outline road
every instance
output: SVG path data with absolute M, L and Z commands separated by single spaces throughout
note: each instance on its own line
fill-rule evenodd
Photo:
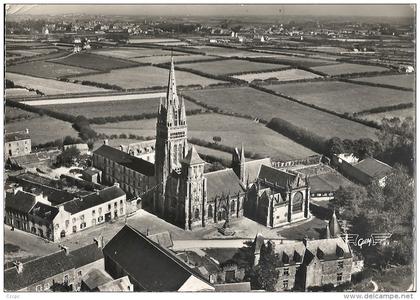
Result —
M 156 93 L 152 93 L 132 94 L 122 95 L 100 96 L 80 97 L 51 99 L 39 100 L 21 101 L 21 103 L 32 106 L 56 105 L 63 104 L 85 103 L 90 102 L 99 102 L 120 101 L 137 100 L 157 98 L 166 96 L 166 92 L 158 92 Z

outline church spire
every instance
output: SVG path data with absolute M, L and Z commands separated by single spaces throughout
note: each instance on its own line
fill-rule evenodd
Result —
M 174 67 L 173 56 L 171 56 L 171 65 L 169 75 L 167 93 L 167 107 L 171 106 L 169 105 L 171 104 L 175 104 L 175 106 L 178 106 L 178 98 L 176 86 L 175 71 Z

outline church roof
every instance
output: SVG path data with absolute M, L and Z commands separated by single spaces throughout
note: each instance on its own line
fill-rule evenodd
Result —
M 262 164 L 260 171 L 258 178 L 258 179 L 265 180 L 270 183 L 275 184 L 281 187 L 286 187 L 288 182 L 293 183 L 293 182 L 297 175 L 296 174 L 292 174 L 285 171 L 279 170 L 269 166 L 263 165 Z
M 245 173 L 246 179 L 250 184 L 256 181 L 260 172 L 261 167 L 262 165 L 271 166 L 271 159 L 269 158 L 264 158 L 262 159 L 254 160 L 245 162 Z
M 119 150 L 108 145 L 102 145 L 101 147 L 94 151 L 94 154 L 100 155 L 128 168 L 137 172 L 143 174 L 147 176 L 154 176 L 154 164 L 151 163 L 138 157 L 133 156 L 125 152 Z
M 181 162 L 189 165 L 200 164 L 205 163 L 205 161 L 201 159 L 201 158 L 196 150 L 194 145 L 192 145 L 192 146 L 188 152 L 188 153 L 185 158 L 182 159 Z
M 207 198 L 209 202 L 213 202 L 216 197 L 221 196 L 236 195 L 244 192 L 244 188 L 241 183 L 239 179 L 232 169 L 229 168 L 227 169 L 220 170 L 212 172 L 203 174 L 207 179 Z

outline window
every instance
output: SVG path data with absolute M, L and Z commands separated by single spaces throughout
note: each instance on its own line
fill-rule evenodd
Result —
M 302 211 L 303 198 L 303 194 L 301 192 L 297 192 L 294 196 L 293 198 L 293 202 L 292 211 L 294 212 L 298 212 Z
M 120 202 L 121 206 L 123 204 L 123 200 L 121 198 Z
M 67 220 L 65 222 L 65 227 L 68 228 L 70 222 L 71 221 Z
M 283 275 L 285 276 L 289 276 L 289 268 L 284 268 L 283 271 Z
M 120 208 L 120 215 L 123 215 L 123 208 Z
M 337 276 L 337 281 L 339 284 L 342 280 L 342 273 L 338 273 Z
M 80 269 L 77 274 L 80 278 L 82 275 L 82 271 Z
M 63 282 L 67 284 L 69 280 L 69 276 L 67 274 L 65 275 L 64 276 Z
M 199 219 L 199 215 L 200 213 L 198 207 L 195 211 L 194 217 L 196 218 L 194 219 Z
M 37 285 L 36 288 L 37 293 L 38 292 L 42 291 L 42 286 L 41 285 Z
M 102 208 L 99 208 L 98 211 L 99 214 L 103 213 L 102 212 Z
M 338 261 L 338 268 L 341 269 L 345 266 L 343 266 L 343 261 Z
M 213 209 L 212 205 L 209 205 L 208 208 L 208 218 L 213 218 Z
M 108 211 L 112 210 L 111 209 L 111 204 L 108 204 Z
M 84 215 L 80 215 L 80 220 L 84 221 L 82 220 L 84 220 Z
M 72 218 L 72 223 L 75 223 L 76 222 L 76 218 Z
M 80 229 L 82 229 L 86 227 L 86 223 L 84 222 L 80 224 Z
M 92 215 L 93 217 L 96 213 L 96 211 L 94 210 L 92 210 Z
M 50 285 L 48 282 L 44 284 L 44 289 L 45 291 L 49 290 L 50 286 Z
M 98 217 L 98 222 L 102 222 L 103 220 L 103 216 L 99 216 L 101 217 Z
M 232 201 L 231 204 L 231 212 L 234 213 L 235 211 L 235 201 Z
M 116 201 L 114 204 L 114 208 L 116 208 L 118 203 Z
M 288 289 L 288 280 L 283 280 L 283 289 Z

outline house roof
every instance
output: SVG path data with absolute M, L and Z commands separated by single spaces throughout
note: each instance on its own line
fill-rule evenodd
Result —
M 321 260 L 332 260 L 342 258 L 348 258 L 352 257 L 351 251 L 347 243 L 340 237 L 336 237 L 336 238 L 313 240 L 307 241 L 307 247 L 306 245 L 307 252 L 304 259 L 307 262 L 311 261 L 315 255 Z M 307 255 L 309 251 L 311 255 Z
M 182 159 L 181 162 L 186 164 L 188 165 L 201 164 L 205 163 L 205 161 L 201 159 L 201 158 L 197 152 L 194 145 L 192 145 L 185 158 Z
M 173 246 L 173 241 L 171 236 L 169 232 L 167 231 L 159 233 L 156 234 L 146 236 L 154 242 L 165 248 L 169 248 Z
M 5 137 L 5 141 L 8 142 L 18 141 L 23 140 L 30 139 L 30 134 L 24 131 L 18 131 L 20 132 L 15 132 L 7 133 L 6 131 Z
M 245 162 L 245 173 L 246 179 L 250 184 L 256 181 L 260 172 L 261 167 L 262 165 L 271 166 L 271 159 L 269 158 L 264 158 L 262 159 L 254 160 Z
M 30 211 L 29 214 L 31 216 L 35 216 L 44 220 L 47 222 L 51 222 L 55 218 L 59 211 L 59 209 L 55 207 L 39 202 L 38 201 Z
M 309 177 L 309 184 L 311 188 L 311 192 L 321 192 L 334 191 L 338 190 L 340 186 L 346 187 L 352 185 L 352 182 L 336 171 L 333 171 L 328 173 L 316 175 Z
M 90 245 L 80 248 L 74 251 L 70 251 L 67 256 L 64 250 L 23 263 L 23 271 L 19 274 L 15 266 L 4 271 L 4 289 L 7 291 L 17 291 L 54 276 L 96 261 L 102 257 L 102 251 L 98 248 L 96 244 L 90 244 Z M 97 251 L 92 251 L 94 246 Z
M 203 174 L 207 179 L 207 198 L 209 202 L 213 202 L 216 197 L 219 196 L 237 195 L 239 193 L 244 193 L 244 188 L 241 183 L 239 179 L 232 169 L 226 169 L 220 170 L 212 172 Z
M 28 213 L 35 204 L 35 196 L 29 193 L 23 191 L 19 191 L 15 194 L 11 193 L 7 193 L 6 195 L 5 208 L 24 213 Z
M 177 291 L 186 283 L 191 276 L 197 277 L 191 269 L 179 260 L 174 255 L 157 244 L 151 241 L 144 235 L 126 224 L 106 245 L 103 250 L 105 256 L 114 261 L 134 280 L 146 291 Z
M 241 282 L 237 283 L 214 284 L 215 290 L 217 292 L 249 292 L 251 291 L 251 287 L 250 282 Z
M 94 151 L 94 154 L 102 156 L 107 158 L 117 163 L 130 169 L 145 175 L 148 176 L 154 176 L 154 164 L 151 163 L 138 157 L 133 156 L 125 152 L 119 150 L 108 145 L 102 145 L 101 147 Z
M 116 292 L 133 291 L 129 289 L 129 285 L 131 289 L 131 283 L 128 276 L 125 276 L 112 281 L 111 281 L 99 286 L 98 287 L 99 292 Z
M 74 214 L 104 203 L 125 195 L 125 192 L 117 186 L 112 186 L 99 191 L 97 193 L 93 193 L 79 199 L 75 199 L 71 201 L 64 203 L 64 208 L 68 213 Z
M 83 170 L 82 169 L 82 173 L 86 174 L 90 176 L 92 176 L 101 172 L 101 171 L 95 168 L 91 167 Z
M 104 284 L 113 280 L 111 276 L 106 273 L 105 271 L 101 270 L 95 268 L 91 270 L 82 277 L 83 282 L 88 288 L 91 291 Z
M 393 170 L 393 168 L 387 164 L 373 158 L 367 158 L 363 160 L 354 165 L 355 168 L 361 171 L 366 174 L 371 178 L 380 179 L 390 174 Z

